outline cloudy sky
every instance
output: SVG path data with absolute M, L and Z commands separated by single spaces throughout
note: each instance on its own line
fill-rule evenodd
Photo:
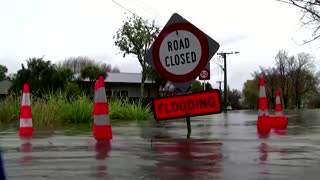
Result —
M 299 30 L 299 11 L 295 7 L 272 0 L 199 0 L 195 1 L 181 0 L 86 0 L 0 0 L 0 64 L 8 66 L 9 73 L 15 73 L 28 57 L 42 57 L 53 62 L 57 62 L 72 56 L 88 56 L 96 60 L 118 66 L 122 72 L 140 72 L 140 67 L 137 60 L 132 56 L 123 58 L 119 50 L 114 44 L 113 37 L 129 14 L 124 8 L 148 20 L 156 19 L 158 25 L 163 26 L 174 12 L 178 13 L 221 44 L 219 52 L 239 51 L 239 54 L 228 56 L 228 83 L 230 87 L 241 90 L 244 82 L 251 77 L 251 73 L 258 69 L 259 65 L 270 66 L 275 64 L 274 58 L 278 50 L 283 49 L 288 50 L 291 55 L 302 51 L 310 53 L 316 57 L 320 56 L 316 52 L 319 46 L 314 45 L 299 46 L 295 42 L 304 39 L 306 32 Z M 215 63 L 211 62 L 211 83 L 214 87 L 218 87 L 216 81 L 223 80 L 222 71 Z M 218 63 L 223 63 L 216 55 L 210 60 Z

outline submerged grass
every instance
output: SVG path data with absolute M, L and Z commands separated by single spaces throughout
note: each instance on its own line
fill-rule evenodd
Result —
M 152 115 L 151 111 L 150 110 L 150 104 L 146 105 L 148 106 L 143 106 L 143 100 L 141 99 L 132 103 L 129 102 L 128 98 L 122 98 L 124 99 L 120 99 L 112 100 L 110 102 L 110 117 L 111 119 L 128 120 L 135 120 L 139 121 L 144 120 L 150 120 Z
M 40 98 L 31 97 L 31 102 L 34 127 L 42 127 L 51 128 L 67 124 L 93 124 L 93 100 L 84 94 L 77 95 L 73 97 L 68 97 L 64 94 L 51 94 Z M 118 99 L 116 98 L 109 101 L 109 115 L 111 119 L 111 123 L 123 122 L 138 121 L 150 120 L 152 116 L 150 109 L 150 104 L 144 107 L 142 99 L 132 103 L 131 104 L 127 98 Z M 5 124 L 14 123 L 18 125 L 20 108 L 20 96 L 16 95 L 11 95 L 0 101 L 0 122 Z

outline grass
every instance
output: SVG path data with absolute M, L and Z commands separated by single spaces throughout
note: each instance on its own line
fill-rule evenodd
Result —
M 18 98 L 17 94 L 13 94 L 5 98 L 5 100 L 0 100 L 0 124 L 7 123 L 18 122 L 19 117 L 20 101 L 19 96 Z
M 118 99 L 112 100 L 111 99 L 109 109 L 110 107 L 110 117 L 111 119 L 128 120 L 134 120 L 138 121 L 145 120 L 150 120 L 152 115 L 152 113 L 150 111 L 150 104 L 146 105 L 148 106 L 143 106 L 143 100 L 141 99 L 132 103 L 129 103 L 129 102 L 128 98 L 124 98 L 122 99 Z
M 50 94 L 41 98 L 31 97 L 31 101 L 33 120 L 33 126 L 38 127 L 53 128 L 58 126 L 62 126 L 66 124 L 72 125 L 83 124 L 88 124 L 92 125 L 93 121 L 93 100 L 84 94 L 77 95 L 73 97 L 68 97 L 64 94 Z M 152 120 L 152 114 L 150 111 L 150 105 L 144 106 L 141 99 L 133 103 L 129 103 L 129 99 L 125 98 L 119 99 L 115 98 L 109 101 L 109 115 L 111 119 L 111 123 L 124 122 L 141 121 Z M 11 95 L 0 101 L 0 124 L 12 124 L 16 123 L 18 125 L 19 120 L 20 102 L 20 96 L 16 95 Z

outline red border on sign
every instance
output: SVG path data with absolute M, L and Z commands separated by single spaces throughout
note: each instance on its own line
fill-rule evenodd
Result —
M 153 48 L 153 59 L 155 67 L 162 77 L 170 81 L 175 82 L 186 82 L 191 80 L 194 78 L 196 78 L 206 65 L 208 61 L 209 51 L 208 45 L 208 41 L 204 33 L 194 26 L 192 24 L 183 22 L 181 23 L 176 23 L 168 26 L 161 31 L 159 35 L 155 40 Z M 159 52 L 160 50 L 160 46 L 166 36 L 172 32 L 179 30 L 185 30 L 190 32 L 196 36 L 200 42 L 201 48 L 201 57 L 199 63 L 195 69 L 188 73 L 183 75 L 178 75 L 168 72 L 162 65 L 160 61 L 160 56 Z
M 157 118 L 156 113 L 154 101 L 160 100 L 163 99 L 174 99 L 178 97 L 191 96 L 189 95 L 200 94 L 214 92 L 214 93 L 218 93 L 218 100 L 220 108 L 219 111 L 207 113 L 204 113 L 200 114 L 200 113 L 195 115 L 189 114 L 188 117 L 201 116 L 205 115 L 218 114 L 222 112 L 221 96 L 221 92 L 217 89 L 210 89 L 212 90 L 202 91 L 187 94 L 177 95 L 164 97 L 160 97 L 153 100 L 152 107 L 153 112 L 154 116 L 154 118 L 156 121 L 165 120 L 170 120 L 179 118 L 183 118 L 187 117 L 187 114 L 181 115 L 172 116 L 167 118 Z

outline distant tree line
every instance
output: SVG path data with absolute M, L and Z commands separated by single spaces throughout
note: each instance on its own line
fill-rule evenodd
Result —
M 8 71 L 7 67 L 0 64 L 0 81 L 4 80 L 8 78 L 6 75 L 6 74 Z
M 0 64 L 0 80 L 5 79 L 9 79 L 13 82 L 9 92 L 20 93 L 24 83 L 27 82 L 30 84 L 30 90 L 34 96 L 41 97 L 45 94 L 57 92 L 57 91 L 66 93 L 71 95 L 83 92 L 89 90 L 86 88 L 84 88 L 83 83 L 79 83 L 87 78 L 91 82 L 95 81 L 97 77 L 101 75 L 107 78 L 107 73 L 112 71 L 116 72 L 120 72 L 118 67 L 111 68 L 111 65 L 104 63 L 99 63 L 87 57 L 74 57 L 68 58 L 61 62 L 54 64 L 49 60 L 45 60 L 44 57 L 39 58 L 35 57 L 26 60 L 26 65 L 21 63 L 21 69 L 20 69 L 9 77 L 6 77 L 7 68 Z
M 295 56 L 288 55 L 288 52 L 284 50 L 280 50 L 275 57 L 276 64 L 272 67 L 266 67 L 260 66 L 260 69 L 252 73 L 253 79 L 247 80 L 244 84 L 243 92 L 244 98 L 244 103 L 247 107 L 256 109 L 258 104 L 259 82 L 260 77 L 265 77 L 265 84 L 269 107 L 274 109 L 275 101 L 275 93 L 276 89 L 280 89 L 283 108 L 287 109 L 296 108 L 294 109 L 307 108 L 316 108 L 320 107 L 319 76 L 319 72 L 316 72 L 314 57 L 307 53 L 300 53 Z
M 83 57 L 72 57 L 68 58 L 63 61 L 54 64 L 49 60 L 45 60 L 44 57 L 38 58 L 34 57 L 26 60 L 26 64 L 21 64 L 21 69 L 20 69 L 9 77 L 5 75 L 9 70 L 4 66 L 0 64 L 0 80 L 6 79 L 10 79 L 12 83 L 10 90 L 10 92 L 17 93 L 21 93 L 22 88 L 24 83 L 27 82 L 30 84 L 30 90 L 35 97 L 41 97 L 50 93 L 61 92 L 65 93 L 69 96 L 76 95 L 79 93 L 89 93 L 92 88 L 87 86 L 83 83 L 83 80 L 88 79 L 91 85 L 101 74 L 106 78 L 109 72 L 116 73 L 120 73 L 120 69 L 115 65 L 112 69 L 110 65 L 103 63 L 99 63 L 94 60 L 87 57 Z M 149 67 L 146 71 L 146 78 L 155 81 L 157 90 L 159 91 L 159 85 L 167 82 L 153 69 Z M 208 90 L 212 89 L 212 85 L 208 82 L 205 83 L 195 80 L 190 87 L 189 92 L 203 91 L 204 87 Z

